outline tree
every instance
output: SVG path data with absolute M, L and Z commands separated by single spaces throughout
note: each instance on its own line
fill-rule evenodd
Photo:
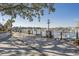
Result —
M 16 21 L 12 19 L 8 19 L 6 23 L 4 25 L 5 30 L 7 30 L 11 32 L 12 30 L 12 23 Z
M 0 31 L 1 31 L 5 30 L 3 28 L 3 26 L 0 22 Z
M 0 7 L 0 11 L 2 16 L 5 15 L 10 15 L 11 17 L 15 17 L 15 19 L 17 15 L 18 15 L 25 19 L 26 17 L 29 21 L 33 21 L 33 17 L 37 17 L 39 20 L 40 22 L 40 16 L 43 16 L 44 14 L 44 10 L 47 9 L 48 9 L 49 13 L 50 13 L 55 11 L 54 4 L 52 3 L 8 3 L 2 4 L 1 2 Z

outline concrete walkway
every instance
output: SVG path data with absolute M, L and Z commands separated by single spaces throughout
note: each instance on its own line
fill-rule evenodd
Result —
M 11 36 L 9 35 L 11 34 L 7 32 L 5 33 L 0 33 L 0 43 L 1 41 L 5 41 L 8 40 Z
M 47 40 L 46 38 L 35 38 L 29 37 L 25 37 L 23 38 L 19 38 L 21 39 L 15 38 L 9 38 L 9 39 L 5 41 L 1 41 L 0 44 L 0 55 L 4 56 L 5 55 L 12 55 L 19 56 L 17 55 L 22 56 L 23 55 L 24 56 L 28 56 L 26 55 L 33 56 L 38 56 L 36 55 L 41 56 L 75 56 L 79 55 L 79 53 L 78 48 L 74 47 L 73 45 L 69 44 L 71 42 L 68 42 L 60 40 L 55 40 L 51 39 Z

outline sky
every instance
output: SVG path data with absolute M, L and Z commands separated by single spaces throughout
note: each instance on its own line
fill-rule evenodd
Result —
M 22 19 L 22 18 L 18 16 L 16 19 L 15 23 L 13 23 L 13 26 L 16 26 L 21 27 L 19 26 L 24 27 L 47 27 L 47 20 L 50 19 L 50 25 L 51 29 L 53 27 L 71 27 L 75 26 L 75 24 L 78 20 L 79 22 L 79 2 L 78 4 L 76 3 L 68 3 L 70 4 L 66 3 L 55 3 L 54 5 L 55 9 L 56 9 L 54 13 L 48 14 L 48 12 L 45 8 L 44 15 L 45 16 L 41 16 L 41 21 L 39 22 L 37 18 L 34 18 L 33 22 L 30 22 L 26 19 Z M 0 14 L 0 21 L 1 23 L 5 23 L 7 19 L 9 19 L 11 17 L 7 16 L 1 16 Z M 5 21 L 2 21 L 2 19 L 6 19 Z

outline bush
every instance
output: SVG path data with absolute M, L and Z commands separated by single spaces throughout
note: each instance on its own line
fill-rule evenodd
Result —
M 79 39 L 78 39 L 74 41 L 74 44 L 77 46 L 79 46 Z
M 46 31 L 46 37 L 48 38 L 52 38 L 53 36 L 52 37 L 52 32 L 50 31 Z

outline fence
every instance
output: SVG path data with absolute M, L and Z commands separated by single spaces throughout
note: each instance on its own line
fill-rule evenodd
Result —
M 73 31 L 75 32 L 59 32 L 55 31 L 57 32 L 51 31 L 52 33 L 53 38 L 58 39 L 62 39 L 60 40 L 65 39 L 78 39 L 79 38 L 79 34 L 78 36 L 79 33 L 77 30 L 77 32 Z M 34 32 L 31 34 L 36 36 L 38 33 L 40 37 L 45 37 L 46 35 L 46 31 L 41 31 L 37 32 L 36 30 L 36 32 L 32 30 L 30 30 Z M 18 32 L 22 32 L 20 31 L 15 31 Z M 27 34 L 29 33 L 23 32 Z M 28 32 L 28 31 L 27 30 L 27 32 Z

